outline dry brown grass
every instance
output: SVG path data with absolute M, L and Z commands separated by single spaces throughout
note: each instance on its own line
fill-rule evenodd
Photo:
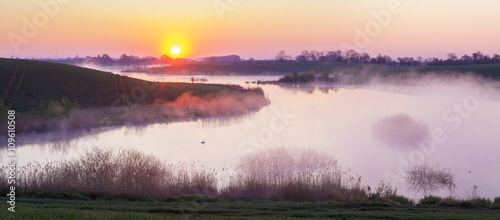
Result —
M 215 169 L 210 169 L 198 162 L 189 162 L 167 163 L 151 155 L 147 155 L 136 150 L 124 150 L 114 151 L 109 149 L 95 148 L 83 155 L 80 159 L 72 161 L 50 162 L 43 164 L 35 162 L 19 168 L 18 173 L 17 186 L 31 191 L 88 192 L 99 195 L 116 194 L 141 195 L 149 195 L 155 197 L 160 197 L 189 194 L 195 194 L 213 196 L 219 196 L 230 199 L 262 199 L 304 201 L 323 201 L 327 200 L 346 201 L 359 201 L 367 198 L 365 190 L 360 187 L 361 177 L 352 177 L 338 165 L 337 161 L 332 157 L 316 151 L 281 147 L 258 152 L 242 157 L 235 166 L 225 170 L 222 174 L 218 174 Z M 7 182 L 6 175 L 1 175 L 0 182 L 3 184 Z M 0 167 L 0 172 L 5 173 L 8 167 Z M 3 189 L 8 188 L 2 184 Z
M 186 163 L 168 164 L 151 155 L 147 155 L 136 150 L 121 150 L 117 152 L 100 148 L 94 148 L 76 161 L 50 162 L 43 164 L 35 162 L 19 168 L 18 173 L 17 185 L 28 190 L 67 191 L 90 192 L 98 194 L 122 194 L 164 196 L 187 194 L 216 194 L 216 188 L 215 173 L 194 162 Z M 3 167 L 1 172 L 6 172 L 7 167 Z M 7 183 L 2 174 L 1 181 Z
M 228 183 L 221 189 L 221 196 L 226 198 L 235 199 L 264 199 L 285 200 L 302 201 L 306 200 L 313 201 L 335 200 L 340 201 L 347 201 L 358 200 L 364 192 L 360 187 L 361 176 L 357 179 L 349 176 L 338 164 L 336 160 L 331 156 L 309 149 L 307 150 L 281 147 L 279 148 L 265 150 L 250 154 L 240 159 L 236 166 L 234 171 L 229 174 Z

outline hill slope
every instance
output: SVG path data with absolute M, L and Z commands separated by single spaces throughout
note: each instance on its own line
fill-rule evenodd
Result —
M 152 103 L 159 99 L 170 101 L 175 99 L 184 93 L 190 92 L 195 96 L 202 96 L 209 93 L 225 91 L 234 92 L 238 91 L 226 86 L 183 83 L 155 83 L 106 72 L 69 65 L 37 61 L 10 59 L 0 59 L 0 99 L 4 99 L 4 104 L 19 111 L 27 111 L 43 103 L 47 103 L 51 100 L 61 100 L 64 96 L 77 103 L 82 107 L 102 107 L 113 105 L 127 104 L 131 102 L 136 103 Z

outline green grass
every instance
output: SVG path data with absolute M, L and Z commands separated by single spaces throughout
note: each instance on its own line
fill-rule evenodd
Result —
M 500 209 L 464 209 L 437 207 L 425 207 L 405 206 L 386 203 L 357 203 L 323 202 L 251 201 L 232 201 L 220 199 L 205 199 L 199 196 L 181 196 L 177 197 L 170 197 L 170 200 L 160 201 L 155 200 L 147 201 L 108 200 L 104 199 L 90 200 L 70 200 L 23 198 L 18 198 L 16 202 L 16 214 L 4 211 L 0 212 L 0 219 L 187 219 L 259 219 L 310 218 L 359 219 L 497 219 L 500 214 Z M 2 202 L 0 208 L 6 210 L 9 204 Z M 7 201 L 6 197 L 2 196 L 0 200 Z
M 36 108 L 40 104 L 47 104 L 51 100 L 57 101 L 65 97 L 74 102 L 78 103 L 80 107 L 86 108 L 91 107 L 108 107 L 118 100 L 123 104 L 130 103 L 152 103 L 158 99 L 167 100 L 169 101 L 174 100 L 183 93 L 190 92 L 196 96 L 202 96 L 211 93 L 225 91 L 235 92 L 232 88 L 226 86 L 201 84 L 181 83 L 151 83 L 146 81 L 118 75 L 112 73 L 63 64 L 35 61 L 0 58 L 0 99 L 5 98 L 4 103 L 19 111 L 28 111 L 32 108 Z M 18 68 L 13 82 L 7 92 L 7 90 L 16 69 Z M 11 103 L 13 97 L 16 91 L 18 84 L 20 85 L 13 103 Z M 22 77 L 25 67 L 26 70 L 21 82 Z M 123 101 L 122 97 L 127 97 L 127 100 Z

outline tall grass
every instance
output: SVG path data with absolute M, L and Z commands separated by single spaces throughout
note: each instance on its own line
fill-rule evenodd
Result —
M 247 199 L 256 198 L 260 199 L 293 200 L 297 201 L 308 200 L 338 200 L 342 201 L 351 200 L 359 200 L 363 193 L 360 187 L 361 178 L 355 180 L 351 177 L 346 177 L 345 173 L 333 157 L 311 150 L 306 150 L 281 147 L 257 152 L 246 156 L 240 159 L 236 165 L 234 171 L 230 174 L 228 183 L 221 191 L 221 196 L 226 198 L 237 199 Z
M 50 162 L 44 164 L 36 163 L 31 163 L 19 169 L 17 185 L 26 190 L 64 191 L 75 192 L 90 192 L 98 195 L 111 194 L 118 194 L 164 196 L 187 194 L 201 194 L 212 195 L 216 194 L 216 184 L 214 172 L 194 163 L 187 163 L 167 164 L 153 156 L 144 154 L 136 150 L 121 150 L 117 152 L 94 147 L 92 151 L 88 152 L 79 159 L 74 161 Z M 3 167 L 1 171 L 6 172 L 7 167 Z M 1 182 L 8 182 L 2 178 Z
M 101 196 L 117 194 L 150 196 L 163 198 L 167 196 L 194 194 L 245 200 L 257 199 L 299 201 L 372 201 L 365 188 L 361 186 L 361 177 L 351 177 L 347 171 L 343 169 L 333 157 L 316 151 L 281 147 L 256 152 L 242 157 L 235 165 L 225 169 L 219 173 L 214 169 L 207 168 L 199 162 L 193 161 L 189 162 L 168 163 L 151 155 L 147 155 L 136 150 L 114 150 L 99 148 L 95 148 L 89 151 L 76 160 L 68 161 L 40 163 L 30 163 L 25 166 L 18 168 L 17 186 L 27 191 L 77 192 Z M 7 175 L 0 175 L 0 183 L 3 190 L 7 191 Z M 382 197 L 394 197 L 395 191 L 388 196 L 383 193 L 377 194 L 376 202 Z M 8 172 L 8 166 L 0 167 L 0 172 L 4 173 Z

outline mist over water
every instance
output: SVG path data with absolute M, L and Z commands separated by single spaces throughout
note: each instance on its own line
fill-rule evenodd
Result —
M 48 140 L 42 144 L 26 144 L 18 150 L 21 164 L 33 161 L 60 160 L 74 158 L 94 146 L 103 146 L 113 148 L 133 148 L 171 162 L 198 160 L 206 163 L 209 168 L 222 169 L 241 157 L 261 149 L 279 147 L 312 148 L 331 154 L 341 166 L 362 177 L 362 184 L 375 188 L 380 180 L 392 182 L 399 192 L 410 197 L 419 196 L 407 190 L 401 170 L 409 163 L 427 161 L 451 168 L 457 185 L 456 194 L 465 197 L 471 193 L 473 186 L 477 184 L 479 196 L 492 197 L 500 195 L 500 163 L 497 158 L 500 153 L 500 105 L 499 84 L 469 75 L 460 75 L 448 73 L 444 76 L 437 73 L 425 75 L 410 74 L 398 79 L 387 80 L 376 77 L 367 80 L 360 86 L 347 85 L 335 87 L 318 85 L 293 87 L 270 85 L 261 85 L 272 104 L 252 114 L 235 120 L 222 120 L 221 126 L 210 119 L 167 124 L 159 123 L 142 126 L 137 129 L 125 126 L 104 130 L 73 136 L 61 133 L 43 134 L 70 137 L 57 148 L 50 148 L 50 143 L 57 144 Z M 246 76 L 205 76 L 209 83 L 233 83 L 245 86 L 245 81 L 275 79 L 279 77 Z M 438 193 L 447 197 L 449 192 L 445 190 Z M 239 107 L 228 105 L 223 108 Z

